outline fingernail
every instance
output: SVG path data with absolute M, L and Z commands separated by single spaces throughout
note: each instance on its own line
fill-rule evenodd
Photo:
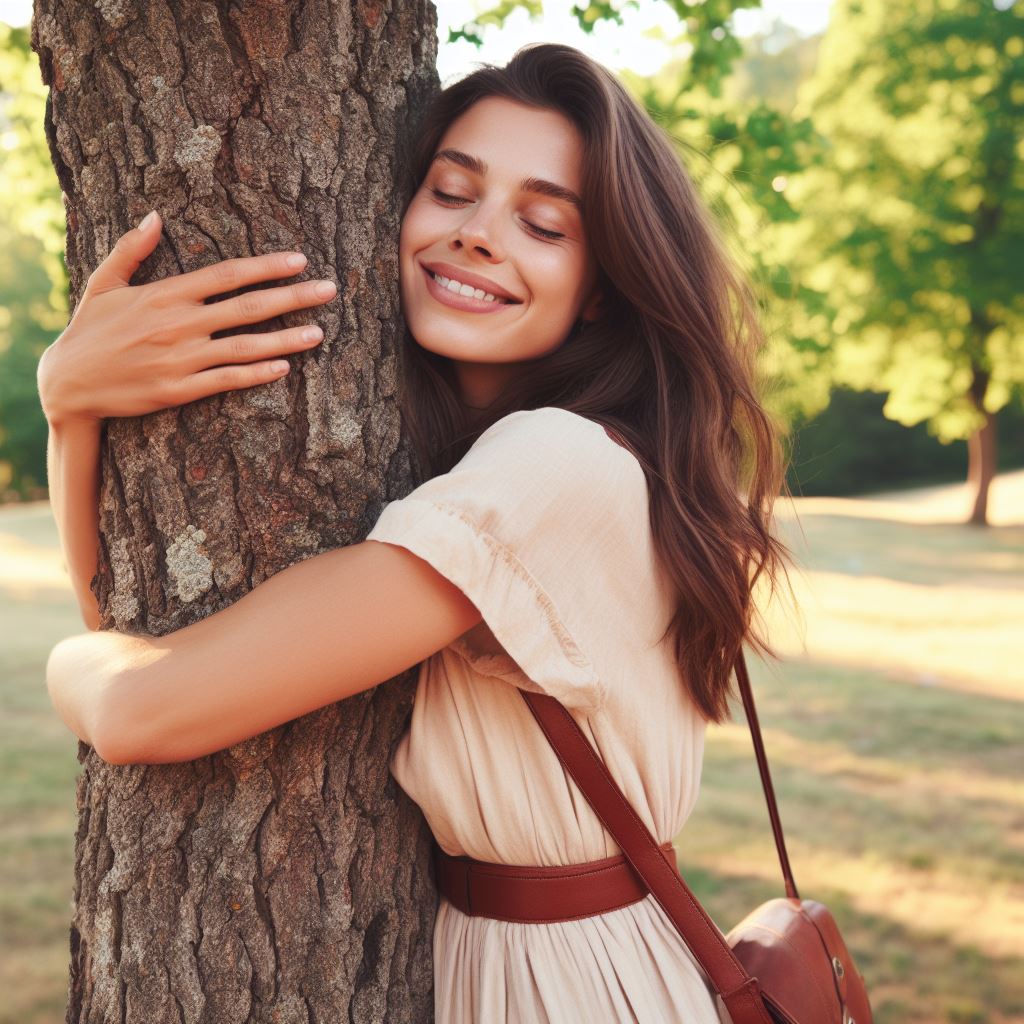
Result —
M 156 211 L 154 210 L 149 213 L 146 216 L 138 225 L 139 230 L 145 230 L 150 224 L 156 216 Z
M 289 369 L 289 364 L 285 361 L 276 361 L 271 364 L 271 372 L 284 373 Z
M 334 295 L 336 291 L 336 287 L 332 282 L 326 281 L 320 281 L 315 287 L 315 291 L 318 296 L 326 298 Z
M 288 256 L 286 260 L 286 265 L 290 267 L 297 268 L 306 264 L 308 258 L 303 254 L 299 253 L 295 253 Z

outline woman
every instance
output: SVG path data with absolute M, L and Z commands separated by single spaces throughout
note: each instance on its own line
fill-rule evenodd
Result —
M 538 44 L 521 49 L 506 68 L 484 67 L 443 91 L 425 118 L 400 240 L 400 299 L 408 327 L 403 412 L 427 471 L 425 483 L 385 508 L 365 542 L 307 559 L 277 574 L 230 607 L 161 639 L 106 632 L 71 637 L 55 647 L 46 669 L 53 702 L 71 728 L 113 763 L 156 763 L 197 758 L 422 665 L 411 724 L 392 756 L 391 773 L 422 809 L 444 853 L 511 865 L 574 865 L 615 856 L 620 851 L 564 772 L 516 688 L 553 694 L 583 724 L 633 807 L 662 844 L 679 834 L 697 799 L 706 723 L 725 719 L 731 668 L 744 640 L 772 653 L 751 629 L 753 584 L 762 572 L 774 583 L 785 549 L 768 528 L 783 474 L 776 428 L 757 399 L 752 366 L 761 335 L 749 289 L 731 268 L 707 212 L 664 135 L 609 72 L 569 46 Z M 677 1021 L 706 1024 L 729 1019 L 692 956 L 651 895 L 607 912 L 545 924 L 470 915 L 441 899 L 434 935 L 437 1019 L 441 1021 Z M 259 292 L 260 315 L 241 316 L 236 299 L 203 307 L 202 298 L 226 290 L 213 267 L 147 286 L 164 311 L 163 349 L 140 329 L 128 279 L 159 238 L 154 223 L 130 233 L 97 270 L 72 322 L 39 368 L 41 393 L 51 423 L 89 436 L 102 416 L 135 414 L 275 377 L 268 356 L 307 348 L 293 330 L 254 336 L 248 365 L 216 331 L 318 302 L 308 286 Z M 54 502 L 84 609 L 96 536 L 82 479 L 76 505 L 66 450 L 50 469 L 68 487 Z M 238 275 L 231 287 L 285 275 L 284 255 L 229 262 Z

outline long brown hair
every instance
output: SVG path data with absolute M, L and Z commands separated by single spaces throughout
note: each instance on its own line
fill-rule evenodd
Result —
M 562 113 L 580 130 L 584 144 L 582 187 L 584 226 L 597 263 L 603 300 L 599 320 L 577 324 L 558 349 L 526 365 L 482 416 L 462 405 L 452 361 L 420 347 L 405 329 L 402 415 L 426 478 L 450 470 L 485 428 L 513 411 L 557 406 L 613 428 L 624 437 L 644 468 L 648 484 L 651 528 L 657 551 L 678 594 L 678 607 L 661 641 L 671 633 L 683 679 L 703 716 L 714 723 L 728 719 L 731 672 L 744 641 L 773 657 L 778 656 L 753 629 L 752 586 L 763 573 L 773 593 L 788 550 L 771 532 L 773 502 L 786 480 L 780 428 L 758 400 L 754 358 L 765 340 L 753 291 L 728 256 L 713 219 L 675 153 L 671 140 L 609 71 L 573 47 L 556 44 L 530 44 L 519 49 L 505 68 L 486 64 L 440 92 L 425 113 L 411 158 L 412 193 L 421 185 L 447 127 L 479 99 L 495 96 Z

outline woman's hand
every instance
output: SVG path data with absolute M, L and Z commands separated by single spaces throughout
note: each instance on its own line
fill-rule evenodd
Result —
M 129 280 L 156 245 L 161 235 L 159 214 L 154 213 L 148 223 L 122 235 L 106 259 L 93 271 L 68 327 L 42 355 L 37 373 L 41 405 L 49 423 L 133 416 L 187 403 L 222 391 L 250 387 L 280 378 L 288 370 L 274 368 L 272 358 L 312 348 L 323 338 L 322 329 L 305 325 L 272 332 L 239 334 L 214 340 L 212 334 L 330 301 L 337 292 L 332 283 L 330 294 L 318 295 L 316 280 L 251 292 L 206 305 L 204 299 L 256 283 L 294 275 L 305 267 L 305 256 L 286 252 L 220 261 L 202 269 L 144 285 L 131 286 Z M 300 256 L 299 266 L 288 264 L 292 255 Z

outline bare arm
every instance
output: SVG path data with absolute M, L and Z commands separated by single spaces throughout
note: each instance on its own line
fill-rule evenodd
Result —
M 140 647 L 146 644 L 146 639 L 110 630 L 73 635 L 60 641 L 51 649 L 46 666 L 46 680 L 50 699 L 59 715 L 74 734 L 97 750 L 102 758 L 107 752 L 107 738 L 101 729 L 109 698 L 109 693 L 123 664 L 139 655 Z
M 90 420 L 50 421 L 47 455 L 47 471 L 50 503 L 58 528 L 64 561 L 86 628 L 97 631 L 100 621 L 98 602 L 91 589 L 91 582 L 96 573 L 99 542 L 99 449 L 102 426 L 100 421 Z
M 188 761 L 224 748 L 294 718 L 382 683 L 418 664 L 481 621 L 481 614 L 466 595 L 427 562 L 403 547 L 373 540 L 314 555 L 277 573 L 229 607 L 160 638 L 110 631 L 74 635 L 55 645 L 45 669 L 50 697 L 67 726 L 112 764 Z

